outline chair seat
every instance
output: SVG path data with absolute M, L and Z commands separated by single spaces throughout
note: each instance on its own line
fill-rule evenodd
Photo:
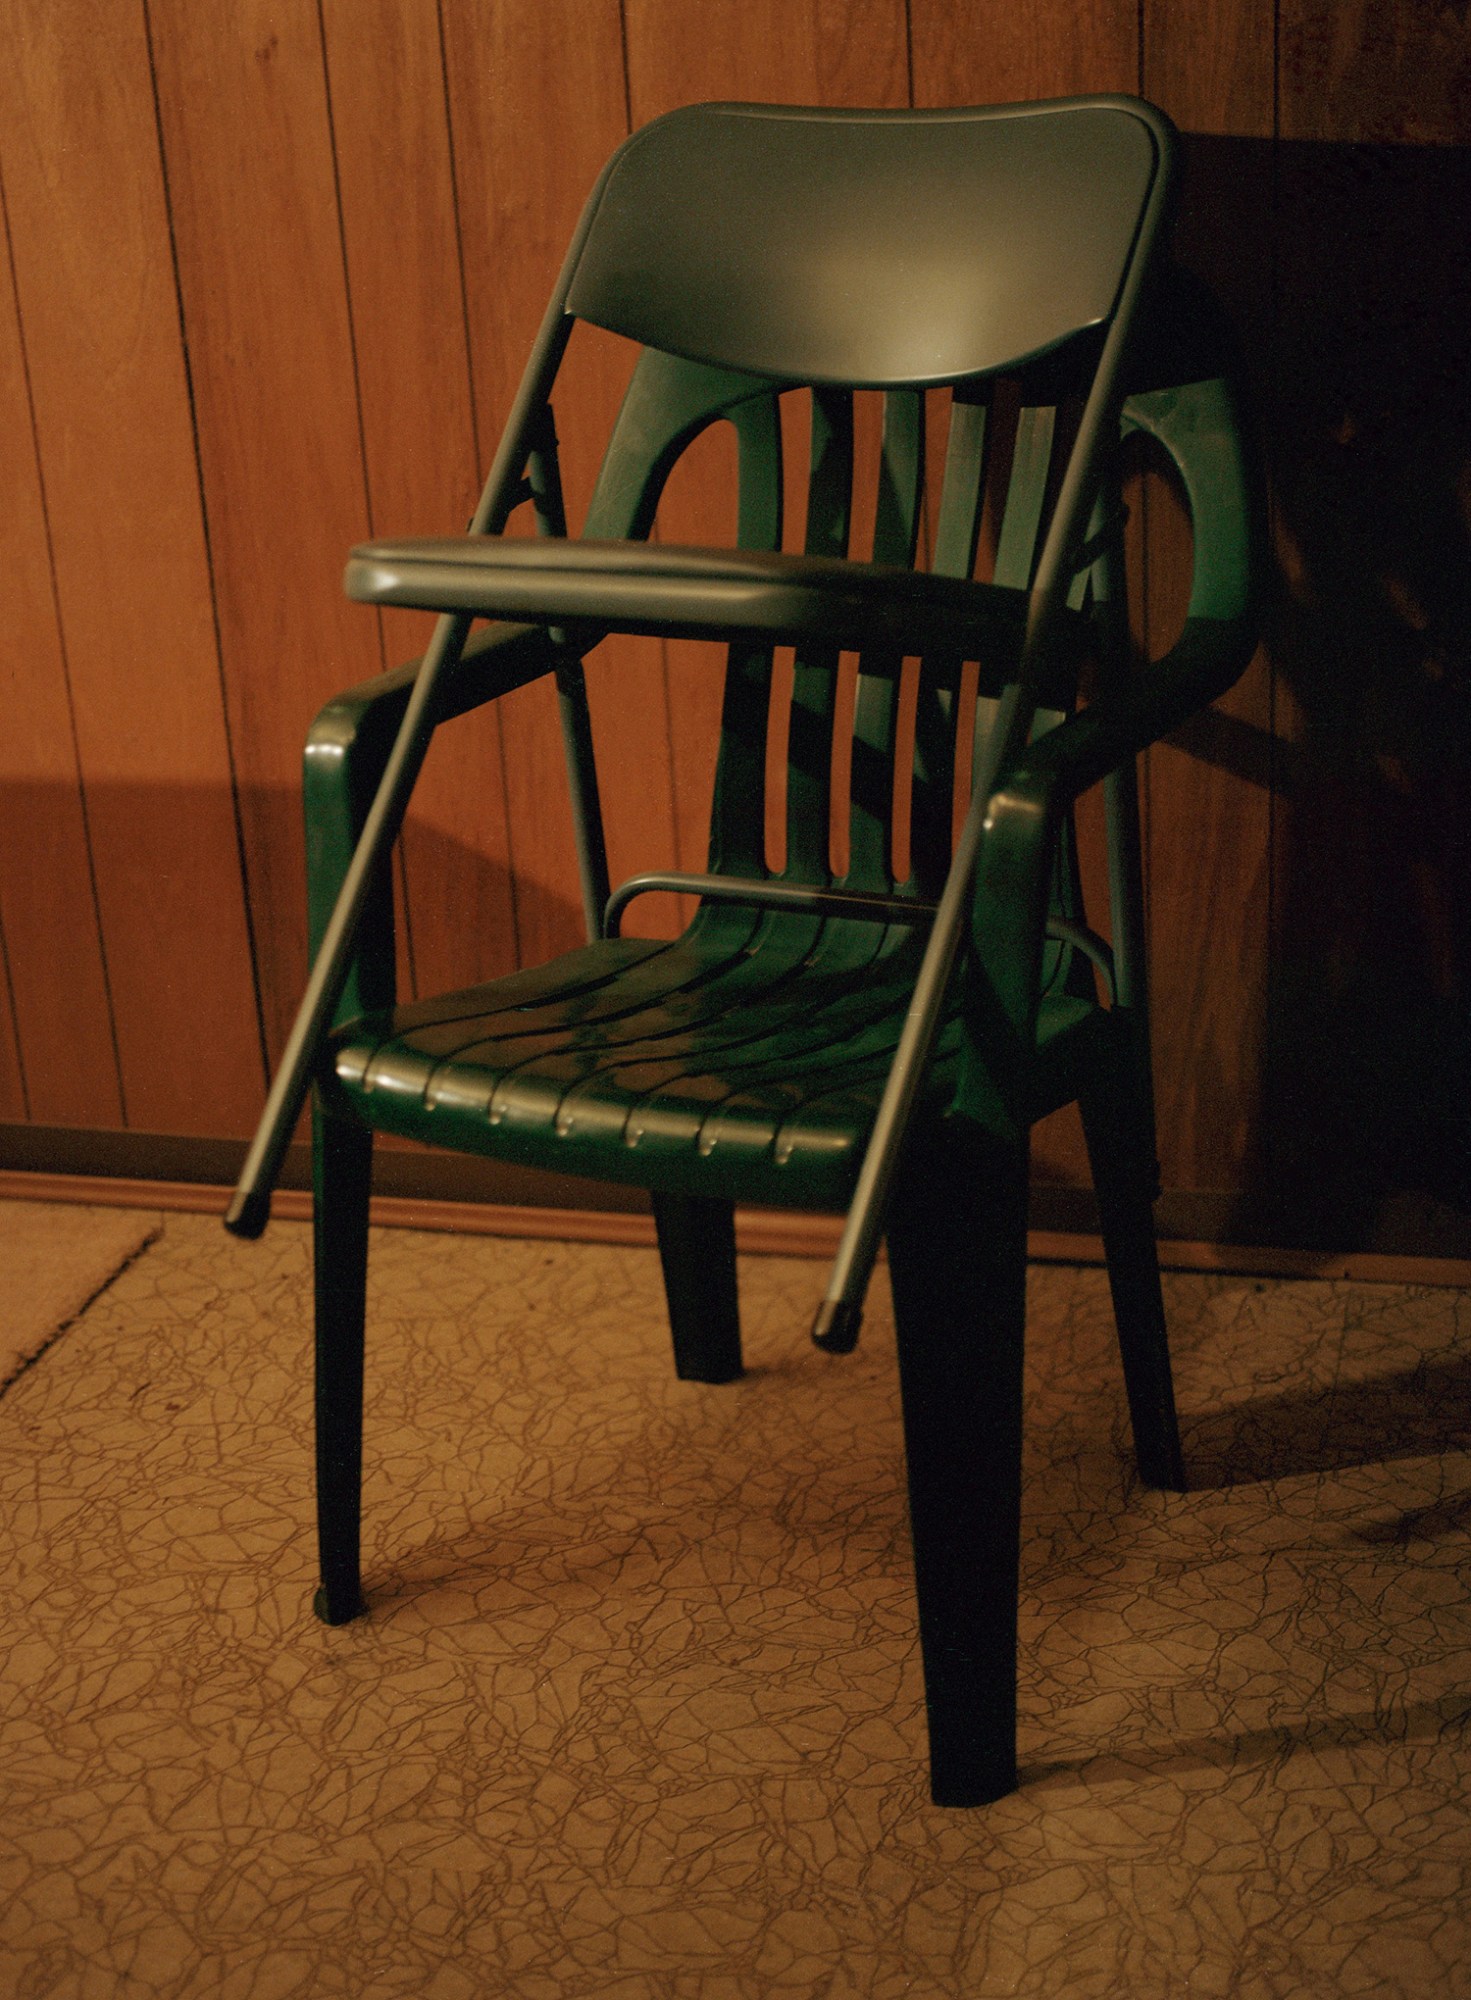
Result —
M 379 1129 L 527 1165 L 766 1205 L 840 1210 L 850 1199 L 917 972 L 923 937 L 914 928 L 707 907 L 673 944 L 615 939 L 584 947 L 534 971 L 351 1022 L 334 1037 L 325 1088 L 332 1105 Z M 1064 1053 L 1108 1016 L 1086 1002 L 1059 996 L 1044 1003 L 1039 1038 L 1039 1087 L 1049 1101 L 1066 1096 Z M 946 1033 L 918 1115 L 938 1118 L 952 1099 L 960 1037 L 958 1020 Z

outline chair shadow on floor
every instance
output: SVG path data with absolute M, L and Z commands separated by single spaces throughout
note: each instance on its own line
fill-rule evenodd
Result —
M 1471 1357 L 1455 1357 L 1365 1381 L 1295 1391 L 1193 1414 L 1182 1408 L 1180 1422 L 1190 1492 L 1383 1463 L 1396 1458 L 1433 1455 L 1471 1449 Z
M 1110 1751 L 1106 1744 L 1094 1753 L 1024 1763 L 1018 1774 L 1022 1790 L 1049 1780 L 1087 1775 L 1094 1785 L 1108 1777 L 1107 1764 L 1116 1762 L 1118 1779 L 1136 1784 L 1141 1774 L 1174 1780 L 1231 1767 L 1245 1769 L 1275 1766 L 1296 1752 L 1323 1753 L 1362 1745 L 1430 1743 L 1465 1716 L 1469 1700 L 1463 1690 L 1380 1710 L 1331 1715 L 1319 1714 L 1265 1728 L 1209 1732 Z

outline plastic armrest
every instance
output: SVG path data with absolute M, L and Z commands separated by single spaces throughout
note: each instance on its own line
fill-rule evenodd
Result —
M 420 663 L 415 661 L 345 690 L 326 704 L 310 727 L 305 748 L 303 786 L 307 847 L 309 950 L 314 959 L 399 730 Z M 471 636 L 444 692 L 437 720 L 449 720 L 553 670 L 560 657 L 540 627 L 497 625 Z M 393 1003 L 393 907 L 391 874 L 386 870 L 364 914 L 355 962 L 335 1017 L 340 1021 Z
M 1142 670 L 1135 681 L 1102 697 L 1031 742 L 1007 781 L 1007 789 L 1044 786 L 1063 802 L 1077 796 L 1144 749 L 1172 732 L 1231 687 L 1251 658 L 1256 642 L 1255 624 L 1247 620 L 1224 622 L 1192 618 L 1166 658 Z
M 1191 592 L 1184 629 L 1170 652 L 1031 743 L 1008 781 L 1025 791 L 1042 784 L 1062 801 L 1075 796 L 1220 697 L 1235 683 L 1253 656 L 1258 635 L 1257 604 L 1263 570 L 1261 473 L 1246 438 L 1230 380 L 1216 377 L 1134 396 L 1124 407 L 1124 428 L 1150 436 L 1172 457 L 1188 502 L 1195 542 Z
M 450 720 L 554 670 L 560 657 L 542 626 L 499 623 L 470 635 L 441 695 L 436 721 Z M 377 745 L 381 737 L 386 743 L 378 763 L 379 771 L 400 725 L 421 663 L 416 660 L 343 690 L 326 704 L 312 723 L 307 744 L 340 745 L 347 742 Z

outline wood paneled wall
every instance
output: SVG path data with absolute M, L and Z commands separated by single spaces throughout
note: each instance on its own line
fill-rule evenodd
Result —
M 329 0 L 0 0 L 0 171 L 7 257 L 0 271 L 0 525 L 6 557 L 0 774 L 0 1116 L 4 1129 L 238 1138 L 249 1130 L 305 976 L 298 768 L 305 726 L 330 693 L 419 650 L 423 621 L 348 606 L 336 583 L 347 546 L 371 533 L 457 531 L 467 517 L 567 235 L 603 158 L 633 125 L 702 97 L 932 106 L 1101 90 L 1143 91 L 1190 135 L 1181 249 L 1228 298 L 1263 410 L 1283 572 L 1267 647 L 1221 709 L 1148 758 L 1146 796 L 1166 1219 L 1185 1232 L 1430 1251 L 1465 1247 L 1471 1154 L 1455 1090 L 1471 1083 L 1466 926 L 1468 388 L 1465 241 L 1471 40 L 1464 9 L 1405 0 L 1029 0 Z M 544 688 L 440 732 L 400 855 L 405 985 L 419 991 L 492 974 L 578 940 L 578 901 L 555 718 Z M 615 876 L 673 857 L 700 866 L 717 693 L 684 649 L 631 641 L 591 676 Z M 591 482 L 594 434 L 619 391 L 621 357 L 591 338 L 559 413 L 574 503 Z M 1166 494 L 1139 495 L 1152 579 L 1141 614 L 1155 644 L 1167 638 L 1185 552 Z M 1064 1124 L 1038 1140 L 1043 1179 L 1082 1179 L 1077 1137 Z M 691 528 L 715 525 L 695 472 L 676 500 Z

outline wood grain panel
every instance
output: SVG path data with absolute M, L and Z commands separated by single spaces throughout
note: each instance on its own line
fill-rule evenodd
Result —
M 323 18 L 372 532 L 380 536 L 461 532 L 478 499 L 481 454 L 474 420 L 439 16 L 434 0 L 325 0 Z M 517 960 L 499 715 L 493 705 L 440 730 L 433 744 L 401 839 L 413 989 L 424 994 L 451 989 L 512 970 Z M 414 658 L 425 644 L 433 622 L 416 613 L 383 612 L 386 663 Z
M 89 0 L 5 0 L 0 129 L 19 300 L 26 336 L 44 482 L 127 1117 L 134 1126 L 189 1132 L 243 1129 L 260 1097 L 262 1073 L 199 500 L 142 7 Z
M 1184 11 L 1163 0 L 1144 0 L 1141 92 L 1173 118 L 1185 134 L 1203 133 L 1269 140 L 1273 136 L 1275 87 L 1273 64 L 1275 0 L 1214 0 L 1208 9 Z M 1239 256 L 1243 246 L 1234 239 L 1229 248 Z
M 241 815 L 267 1037 L 273 1056 L 286 1034 L 305 980 L 304 873 L 299 795 L 301 746 L 310 718 L 326 696 L 380 669 L 377 628 L 342 598 L 343 552 L 366 533 L 367 517 L 321 40 L 315 0 L 246 0 L 227 9 L 151 0 L 153 43 L 212 551 L 221 649 L 240 788 Z
M 627 125 L 699 97 L 900 104 L 926 105 L 1141 87 L 1181 123 L 1187 147 L 1180 253 L 1226 296 L 1259 379 L 1286 579 L 1265 659 L 1214 714 L 1150 757 L 1148 811 L 1161 1125 L 1169 1185 L 1238 1231 L 1333 1246 L 1451 1248 L 1471 1201 L 1471 948 L 1468 943 L 1471 570 L 1471 308 L 1461 222 L 1471 210 L 1471 28 L 1463 7 L 1402 0 L 1216 0 L 1200 11 L 1151 0 L 908 0 L 556 0 L 0 0 L 0 188 L 8 205 L 14 276 L 0 269 L 0 425 L 10 440 L 0 510 L 12 562 L 0 697 L 0 1116 L 41 1125 L 242 1134 L 258 1106 L 263 1073 L 244 891 L 249 882 L 271 1038 L 279 1041 L 304 977 L 298 777 L 302 733 L 322 697 L 420 645 L 412 623 L 379 624 L 339 595 L 343 550 L 361 536 L 462 526 L 583 197 Z M 456 984 L 576 942 L 582 931 L 555 707 L 544 688 L 446 730 L 434 750 L 404 848 L 420 984 Z M 616 871 L 703 855 L 719 689 L 707 662 L 644 644 L 594 663 L 591 680 Z M 610 337 L 578 337 L 559 410 L 575 516 L 627 365 Z M 1149 635 L 1157 650 L 1179 612 L 1187 558 L 1179 516 L 1163 488 L 1148 498 Z M 727 526 L 693 465 L 665 532 L 718 536 Z M 1043 1133 L 1036 1157 L 1050 1178 L 1084 1177 L 1075 1135 Z M 245 862 L 231 798 L 237 759 Z
M 711 0 L 696 9 L 679 0 L 626 0 L 629 88 L 633 124 L 638 125 L 680 104 L 726 100 L 800 104 L 900 106 L 909 100 L 903 0 L 745 0 Z
M 16 1122 L 26 1120 L 27 1109 L 13 1006 L 4 946 L 3 925 L 0 925 L 0 1119 Z
M 1471 484 L 1471 298 L 1463 221 L 1471 210 L 1467 85 L 1471 30 L 1462 9 L 1282 0 L 1280 307 L 1273 427 L 1281 551 L 1288 582 L 1277 630 L 1285 791 L 1274 850 L 1274 977 L 1269 1027 L 1267 1112 L 1274 1203 L 1308 1242 L 1339 1241 L 1370 1249 L 1412 1227 L 1432 1252 L 1466 1237 L 1471 1206 L 1471 959 L 1465 915 L 1471 893 L 1464 776 L 1471 763 L 1471 546 L 1464 498 Z
M 1216 709 L 1149 753 L 1147 774 L 1149 927 L 1159 1142 L 1164 1181 L 1171 1188 L 1245 1193 L 1262 1176 L 1260 1107 L 1266 1002 L 1273 758 L 1272 673 L 1264 649 Z M 1143 89 L 1182 127 L 1184 184 L 1175 236 L 1176 255 L 1209 283 L 1233 322 L 1244 353 L 1264 358 L 1271 338 L 1272 0 L 1218 0 L 1203 14 L 1148 0 L 1144 16 Z M 1179 628 L 1188 595 L 1191 549 L 1186 519 L 1168 484 L 1151 480 L 1146 493 L 1150 651 L 1158 656 Z M 1254 368 L 1257 404 L 1267 388 L 1259 365 Z
M 1280 0 L 1281 126 L 1283 138 L 1443 146 L 1471 144 L 1471 18 L 1462 4 L 1424 4 L 1424 0 Z
M 516 0 L 487 9 L 464 0 L 444 7 L 445 50 L 474 380 L 485 454 L 492 452 L 578 216 L 604 162 L 628 130 L 618 0 L 586 0 L 572 11 Z M 533 962 L 580 942 L 584 937 L 559 728 L 551 686 L 541 683 L 500 703 L 519 942 L 523 962 Z M 613 879 L 670 861 L 673 831 L 662 655 L 653 641 L 606 641 L 588 664 L 588 684 Z M 579 329 L 567 358 L 555 403 L 571 521 L 579 524 L 632 359 L 631 349 L 590 329 Z M 629 931 L 649 928 L 650 909 L 642 904 L 630 914 Z
M 1013 0 L 974 0 L 961 7 L 952 0 L 910 0 L 914 104 L 928 106 L 998 103 L 1083 93 L 1138 90 L 1139 71 L 1138 10 L 1134 0 L 1034 0 L 1034 5 L 1016 6 Z
M 0 271 L 0 433 L 12 441 L 0 487 L 0 538 L 9 554 L 5 646 L 0 658 L 0 927 L 4 939 L 4 991 L 0 998 L 0 1101 L 12 1106 L 5 1115 L 63 1124 L 122 1125 L 123 1113 L 64 659 L 54 597 L 49 544 L 7 239 L 7 257 Z

